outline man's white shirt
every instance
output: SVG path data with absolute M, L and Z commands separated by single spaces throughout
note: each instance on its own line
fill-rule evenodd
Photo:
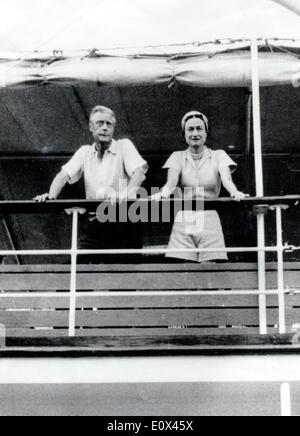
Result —
M 103 193 L 113 189 L 116 193 L 120 193 L 126 190 L 131 179 L 135 171 L 140 168 L 144 168 L 145 174 L 148 170 L 148 164 L 142 157 L 132 142 L 127 139 L 117 140 L 113 140 L 109 149 L 105 151 L 104 156 L 100 158 L 95 144 L 83 146 L 79 149 L 67 164 L 61 168 L 69 177 L 69 184 L 74 184 L 84 177 L 85 186 L 87 199 L 92 200 L 99 198 L 99 192 Z

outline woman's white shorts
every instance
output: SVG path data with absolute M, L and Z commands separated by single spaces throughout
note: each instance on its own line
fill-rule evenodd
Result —
M 213 248 L 225 248 L 225 241 L 219 214 L 215 211 L 204 211 L 202 212 L 179 212 L 176 218 L 169 243 L 168 249 L 185 249 L 202 248 L 206 249 Z M 225 252 L 187 253 L 171 253 L 166 255 L 166 257 L 171 258 L 182 259 L 201 263 L 216 260 L 228 260 L 228 254 Z

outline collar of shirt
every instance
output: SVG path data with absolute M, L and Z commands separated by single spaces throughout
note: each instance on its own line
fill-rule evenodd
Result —
M 115 140 L 112 140 L 112 142 L 110 146 L 106 151 L 107 152 L 112 154 L 115 155 L 117 154 L 117 144 Z M 96 148 L 96 143 L 94 143 L 93 146 L 93 152 L 95 156 L 96 154 L 98 158 L 98 152 Z
M 200 167 L 204 166 L 203 165 L 207 160 L 212 158 L 212 152 L 209 148 L 205 146 L 204 149 L 204 153 L 203 158 L 202 158 Z M 188 148 L 185 152 L 185 159 L 189 161 L 194 168 L 198 169 L 196 164 L 189 149 Z

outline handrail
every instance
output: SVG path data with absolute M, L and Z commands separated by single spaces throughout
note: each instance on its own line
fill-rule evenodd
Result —
M 94 212 L 101 203 L 106 202 L 100 200 L 96 201 L 79 199 L 70 200 L 69 198 L 65 200 L 53 200 L 42 203 L 38 203 L 32 200 L 14 200 L 0 201 L 0 214 L 28 214 L 35 213 L 39 214 L 48 213 L 60 213 L 67 209 L 78 208 L 83 208 L 88 212 Z M 259 205 L 266 205 L 271 206 L 283 204 L 291 206 L 295 206 L 299 203 L 300 205 L 300 195 L 288 195 L 284 196 L 249 197 L 239 203 L 228 197 L 220 198 L 216 200 L 204 200 L 204 208 L 208 210 L 225 208 L 229 206 L 230 208 L 235 207 L 250 209 L 254 206 Z M 127 202 L 130 205 L 136 202 L 141 203 L 152 203 L 151 199 L 141 199 L 137 200 L 131 200 Z M 165 203 L 184 202 L 184 199 L 177 199 L 161 200 L 161 203 Z M 199 205 L 199 201 L 193 200 L 191 203 L 192 207 L 196 209 Z
M 8 255 L 20 254 L 36 256 L 51 255 L 66 255 L 71 256 L 72 261 L 71 265 L 69 319 L 69 337 L 75 336 L 76 331 L 76 310 L 77 288 L 76 284 L 77 272 L 77 258 L 79 255 L 96 254 L 145 254 L 149 253 L 162 254 L 180 252 L 191 252 L 195 253 L 214 252 L 226 252 L 230 253 L 247 252 L 255 252 L 259 254 L 267 252 L 277 252 L 278 260 L 278 286 L 277 293 L 279 301 L 279 315 L 280 333 L 284 334 L 286 330 L 285 309 L 285 298 L 286 290 L 284 284 L 284 277 L 283 256 L 285 252 L 293 248 L 292 246 L 284 245 L 282 238 L 282 212 L 290 207 L 288 205 L 296 205 L 300 204 L 300 196 L 282 196 L 278 197 L 258 197 L 248 198 L 239 203 L 234 202 L 231 198 L 222 198 L 216 201 L 209 200 L 205 202 L 204 208 L 216 208 L 220 205 L 228 205 L 232 208 L 233 204 L 254 208 L 254 212 L 259 216 L 265 215 L 269 211 L 276 212 L 276 222 L 277 246 L 273 247 L 266 247 L 265 244 L 254 247 L 224 248 L 169 249 L 115 250 L 81 250 L 77 248 L 78 226 L 78 220 L 79 216 L 90 210 L 95 211 L 101 202 L 94 202 L 83 200 L 64 200 L 52 201 L 41 204 L 31 201 L 16 201 L 0 202 L 0 213 L 5 211 L 8 213 L 47 213 L 63 211 L 72 216 L 72 245 L 70 250 L 50 250 L 0 251 L 0 255 Z M 264 335 L 267 330 L 267 308 L 265 304 L 262 305 L 261 300 L 265 300 L 268 291 L 265 286 L 259 286 L 258 290 L 251 292 L 255 295 L 258 295 L 260 300 L 260 333 Z M 259 260 L 258 265 L 265 275 L 265 261 L 262 266 Z M 138 200 L 143 203 L 148 203 L 152 201 L 149 199 Z M 199 207 L 199 202 L 194 201 L 192 206 Z M 163 202 L 174 202 L 177 200 L 163 200 Z M 185 205 L 183 199 L 179 200 Z

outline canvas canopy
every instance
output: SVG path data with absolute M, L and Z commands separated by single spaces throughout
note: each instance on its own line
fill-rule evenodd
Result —
M 249 45 L 252 38 L 260 38 L 259 74 L 262 86 L 288 85 L 296 83 L 300 76 L 299 58 L 300 52 L 300 8 L 297 0 L 242 0 L 212 1 L 173 0 L 171 5 L 167 0 L 112 0 L 86 0 L 83 5 L 80 0 L 53 0 L 49 1 L 27 0 L 12 0 L 0 8 L 0 87 L 15 88 L 47 84 L 117 86 L 171 85 L 175 84 L 202 87 L 246 87 L 251 85 L 251 65 Z M 127 48 L 134 43 L 133 48 Z
M 80 145 L 90 143 L 91 139 L 88 124 L 89 113 L 95 105 L 102 104 L 110 107 L 116 112 L 118 120 L 117 136 L 130 138 L 143 153 L 164 155 L 183 146 L 179 127 L 181 118 L 187 110 L 198 108 L 205 112 L 210 119 L 211 131 L 210 142 L 216 146 L 227 147 L 230 152 L 245 151 L 249 119 L 249 93 L 251 89 L 251 55 L 248 41 L 225 42 L 202 44 L 198 46 L 186 45 L 166 48 L 168 55 L 159 55 L 157 48 L 149 48 L 139 53 L 121 50 L 116 53 L 85 52 L 80 56 L 70 53 L 29 57 L 25 59 L 2 59 L 2 87 L 0 91 L 0 155 L 5 156 L 70 156 Z M 300 104 L 298 82 L 300 78 L 300 41 L 264 41 L 260 45 L 260 78 L 262 86 L 263 151 L 298 151 Z
M 56 53 L 23 57 L 22 59 L 2 55 L 0 66 L 0 88 L 15 88 L 48 85 L 90 85 L 120 87 L 154 85 L 182 85 L 202 87 L 251 87 L 251 54 L 249 48 L 249 42 L 245 41 L 240 42 L 222 41 L 214 43 L 202 44 L 198 46 L 181 46 L 156 49 L 147 49 L 139 52 L 130 50 L 108 51 L 84 51 L 80 53 Z M 296 85 L 300 79 L 300 42 L 290 41 L 276 41 L 269 40 L 260 42 L 259 69 L 261 86 L 290 85 Z M 164 51 L 169 51 L 169 54 L 160 54 Z

